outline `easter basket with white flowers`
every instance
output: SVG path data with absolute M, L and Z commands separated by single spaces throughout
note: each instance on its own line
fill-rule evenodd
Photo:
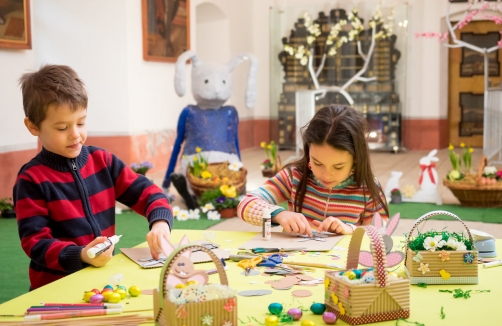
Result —
M 459 217 L 452 213 L 445 211 L 434 211 L 426 214 L 417 219 L 408 235 L 406 242 L 405 255 L 405 264 L 404 269 L 410 280 L 411 284 L 425 283 L 428 284 L 478 284 L 478 253 L 473 243 L 473 239 L 469 229 Z M 465 229 L 465 232 L 435 231 L 433 230 L 422 233 L 418 231 L 418 235 L 413 235 L 419 224 L 431 217 L 440 215 L 445 215 L 453 218 L 461 223 Z
M 194 173 L 193 168 L 189 165 L 186 172 L 187 178 L 194 193 L 198 197 L 200 197 L 204 191 L 215 189 L 223 185 L 234 186 L 236 190 L 237 195 L 241 195 L 244 190 L 246 181 L 247 171 L 240 162 L 228 163 L 230 162 L 222 162 L 218 163 L 208 163 L 200 173 Z

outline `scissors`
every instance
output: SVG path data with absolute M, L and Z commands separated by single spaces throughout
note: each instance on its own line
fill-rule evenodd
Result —
M 282 257 L 279 255 L 281 254 L 274 254 L 268 257 L 263 257 L 262 261 L 256 266 L 275 267 L 278 265 L 282 264 Z
M 243 267 L 245 270 L 245 274 L 247 277 L 251 269 L 256 267 L 256 266 L 263 261 L 262 257 L 258 256 L 251 259 L 245 259 L 238 262 L 238 266 Z
M 253 248 L 251 249 L 252 253 L 256 254 L 259 253 L 275 253 L 284 252 L 299 251 L 307 249 L 305 248 L 265 248 L 260 247 L 256 248 Z

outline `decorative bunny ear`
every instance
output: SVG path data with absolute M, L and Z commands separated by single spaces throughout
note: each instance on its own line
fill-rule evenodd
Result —
M 245 60 L 250 60 L 250 65 L 248 78 L 247 82 L 246 97 L 246 104 L 247 108 L 253 108 L 255 104 L 256 100 L 257 93 L 256 88 L 256 84 L 258 64 L 258 59 L 253 55 L 249 53 L 243 53 L 238 55 L 231 60 L 227 64 L 227 68 L 229 72 L 232 72 L 235 67 L 240 63 Z
M 185 81 L 186 77 L 185 78 L 186 72 L 185 73 L 186 65 L 186 61 L 191 59 L 194 67 L 199 66 L 200 62 L 197 56 L 194 51 L 188 50 L 181 54 L 178 58 L 176 64 L 175 71 L 174 84 L 177 95 L 181 97 L 185 95 L 186 91 Z
M 170 243 L 166 240 L 163 238 L 161 238 L 161 249 L 165 256 L 168 257 L 169 257 L 174 250 L 174 248 L 171 243 Z
M 431 158 L 435 156 L 436 155 L 438 151 L 437 149 L 433 149 L 428 155 L 428 157 L 432 157 Z
M 390 236 L 391 236 L 397 227 L 398 224 L 400 220 L 400 213 L 398 213 L 389 219 L 389 220 L 386 227 L 385 235 Z
M 359 256 L 359 264 L 360 264 L 366 267 L 372 267 L 374 266 L 373 262 L 373 258 L 371 253 L 367 251 L 362 251 L 361 249 Z
M 395 251 L 387 254 L 386 257 L 387 267 L 392 267 L 397 265 L 403 261 L 404 259 L 404 253 L 399 251 Z M 374 266 L 373 261 L 373 257 L 371 253 L 367 251 L 360 251 L 359 258 L 359 264 L 360 264 L 366 267 L 372 267 Z
M 376 229 L 381 230 L 382 230 L 383 226 L 383 220 L 381 216 L 377 211 L 373 216 L 372 220 L 372 224 Z
M 184 235 L 179 244 L 179 246 L 181 246 L 189 244 L 189 240 L 187 235 Z M 186 256 L 189 260 L 191 255 L 191 250 L 186 250 L 188 251 L 183 252 L 181 256 Z

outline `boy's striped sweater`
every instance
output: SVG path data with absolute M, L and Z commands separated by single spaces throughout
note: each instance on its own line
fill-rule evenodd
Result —
M 371 224 L 372 215 L 378 211 L 384 220 L 388 220 L 388 215 L 379 203 L 370 198 L 368 190 L 357 186 L 352 175 L 336 186 L 330 189 L 326 188 L 309 172 L 305 197 L 302 207 L 302 213 L 308 221 L 315 220 L 322 221 L 327 217 L 335 217 L 348 224 L 361 225 Z M 271 178 L 262 186 L 245 196 L 238 206 L 238 216 L 248 223 L 255 225 L 262 225 L 263 208 L 267 208 L 271 212 L 273 217 L 285 209 L 277 204 L 288 201 L 288 211 L 293 211 L 293 201 L 296 195 L 298 184 L 302 175 L 298 168 L 294 167 L 290 169 L 283 169 L 275 176 Z
M 114 155 L 101 148 L 84 146 L 78 157 L 71 159 L 55 154 L 44 149 L 20 170 L 14 188 L 14 202 L 22 248 L 30 258 L 29 276 L 32 290 L 86 267 L 80 257 L 81 250 L 97 236 L 111 236 L 115 234 L 115 204 L 116 200 L 131 208 L 137 213 L 147 217 L 151 227 L 152 223 L 159 220 L 165 220 L 171 228 L 173 223 L 172 210 L 166 197 L 159 188 L 146 178 L 135 173 Z

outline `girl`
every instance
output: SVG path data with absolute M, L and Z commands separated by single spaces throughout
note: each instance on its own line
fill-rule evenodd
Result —
M 238 214 L 245 222 L 261 226 L 263 209 L 266 208 L 272 212 L 272 223 L 281 225 L 285 232 L 312 236 L 312 227 L 317 228 L 317 232 L 330 232 L 340 234 L 352 234 L 356 226 L 370 224 L 373 214 L 378 211 L 384 220 L 388 220 L 388 207 L 382 190 L 371 169 L 369 151 L 365 136 L 366 120 L 351 107 L 338 105 L 330 105 L 319 110 L 308 124 L 302 128 L 303 146 L 303 156 L 299 160 L 287 165 L 277 174 L 256 190 L 246 195 L 238 207 Z M 277 205 L 288 200 L 288 211 Z

